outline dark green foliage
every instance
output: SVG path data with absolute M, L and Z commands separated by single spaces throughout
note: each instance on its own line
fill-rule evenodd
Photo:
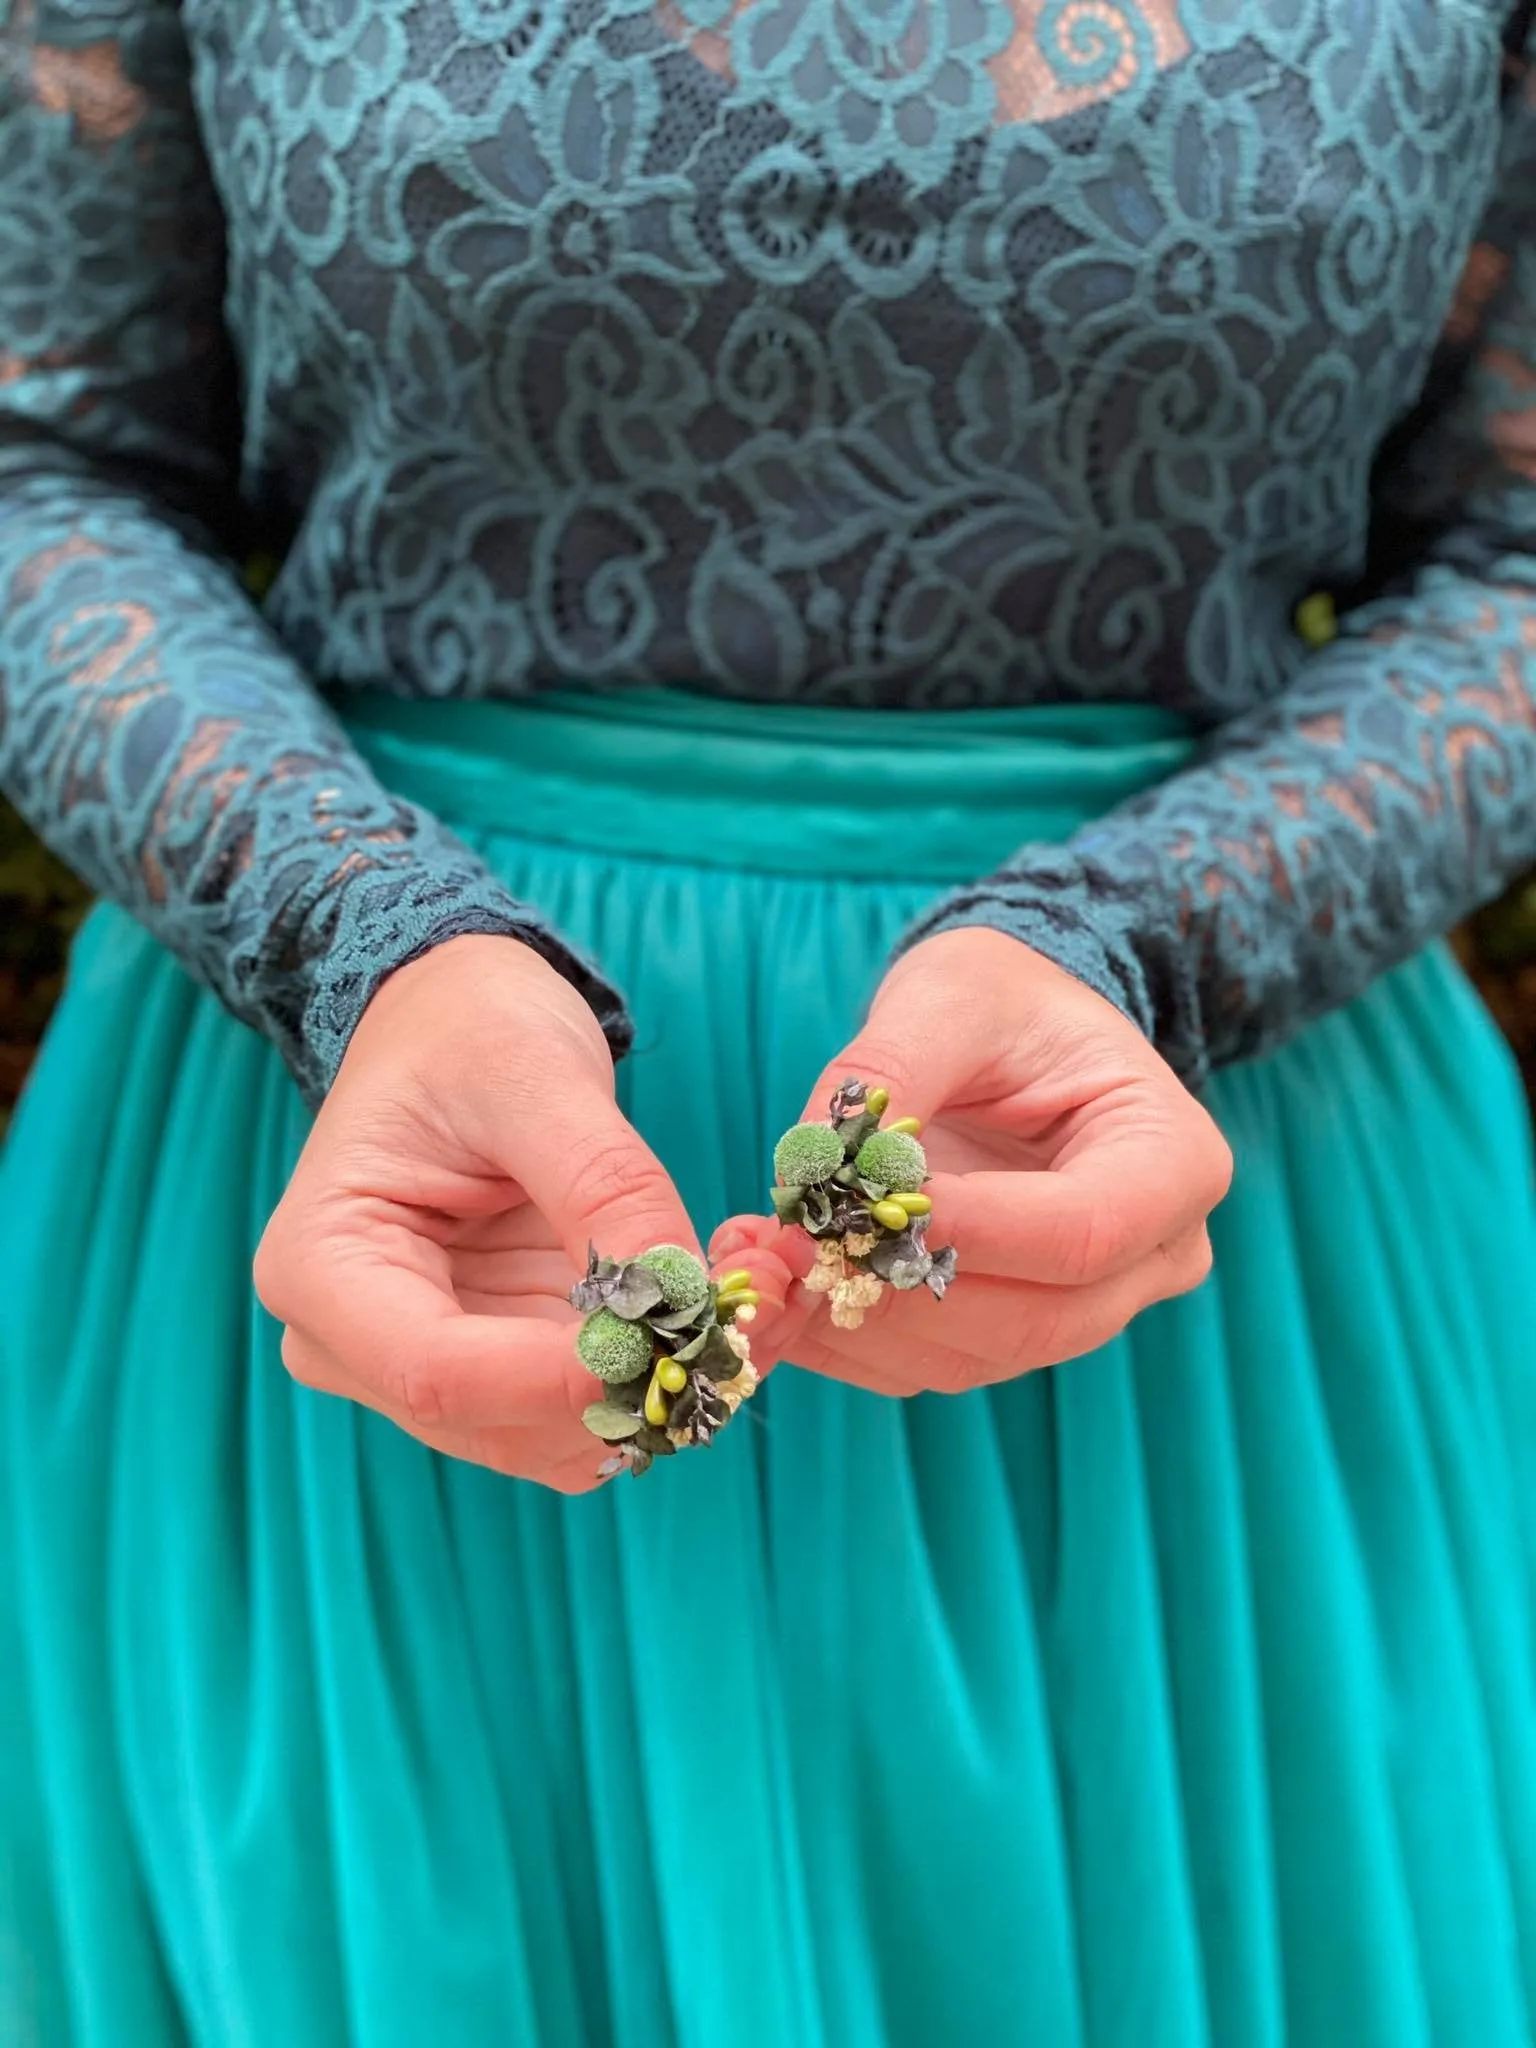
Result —
M 68 945 L 89 902 L 89 892 L 41 846 L 10 807 L 0 799 L 0 1131 L 4 1126 L 61 986 Z

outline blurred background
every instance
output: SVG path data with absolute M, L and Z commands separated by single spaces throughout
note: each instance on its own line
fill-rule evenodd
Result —
M 88 905 L 88 896 L 80 884 L 42 848 L 10 807 L 0 800 L 0 1131 L 4 1127 L 61 984 L 69 940 Z M 1454 936 L 1455 948 L 1519 1057 L 1532 1103 L 1536 1107 L 1536 877 L 1532 875 Z

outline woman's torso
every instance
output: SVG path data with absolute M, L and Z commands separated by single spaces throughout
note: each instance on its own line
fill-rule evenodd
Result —
M 183 0 L 206 146 L 229 226 L 228 316 L 244 375 L 246 495 L 285 555 L 269 615 L 318 677 L 440 695 L 509 692 L 569 681 L 657 681 L 757 697 L 911 705 L 1141 696 L 1217 718 L 1280 689 L 1302 654 L 1291 616 L 1308 585 L 1358 568 L 1377 444 L 1417 395 L 1493 182 L 1505 0 L 744 0 L 607 0 Z

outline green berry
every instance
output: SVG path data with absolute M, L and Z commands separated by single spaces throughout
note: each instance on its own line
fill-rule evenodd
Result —
M 896 1193 L 917 1193 L 927 1176 L 926 1154 L 917 1139 L 906 1133 L 894 1130 L 884 1130 L 873 1133 L 860 1149 L 855 1162 L 858 1173 L 867 1181 L 881 1185 Z
M 678 1245 L 662 1244 L 642 1254 L 635 1262 L 653 1273 L 662 1285 L 664 1302 L 669 1310 L 681 1311 L 701 1305 L 709 1292 L 709 1279 L 705 1266 L 691 1253 Z
M 774 1153 L 774 1169 L 778 1185 L 802 1187 L 815 1185 L 830 1178 L 844 1163 L 844 1148 L 841 1138 L 829 1124 L 803 1123 L 789 1130 L 780 1139 Z
M 577 1353 L 585 1367 L 598 1378 L 610 1383 L 624 1383 L 649 1370 L 652 1358 L 652 1336 L 646 1325 L 626 1321 L 604 1306 L 586 1317 L 577 1338 Z

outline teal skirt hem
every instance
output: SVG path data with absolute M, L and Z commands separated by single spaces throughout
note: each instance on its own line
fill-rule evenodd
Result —
M 372 1415 L 291 1385 L 249 1285 L 249 1256 L 307 1128 L 282 1067 L 120 913 L 94 916 L 0 1171 L 0 2040 L 56 2044 L 551 2044 L 551 2048 L 1034 2048 L 1527 2048 L 1536 1998 L 1536 1402 L 1536 1218 L 1529 1134 L 1509 1058 L 1443 950 L 1416 958 L 1276 1056 L 1217 1076 L 1209 1097 L 1238 1158 L 1210 1281 L 1088 1360 L 962 1399 L 889 1403 L 785 1369 L 716 1451 L 573 1504 L 438 1458 Z M 350 724 L 384 779 L 437 811 L 627 988 L 639 1029 L 621 1089 L 702 1226 L 760 1199 L 770 1141 L 855 1020 L 897 935 L 941 887 L 1032 837 L 1056 837 L 1177 768 L 1193 742 L 1177 722 L 1117 712 L 922 717 L 765 711 L 672 698 L 568 699 L 517 707 L 349 703 Z

